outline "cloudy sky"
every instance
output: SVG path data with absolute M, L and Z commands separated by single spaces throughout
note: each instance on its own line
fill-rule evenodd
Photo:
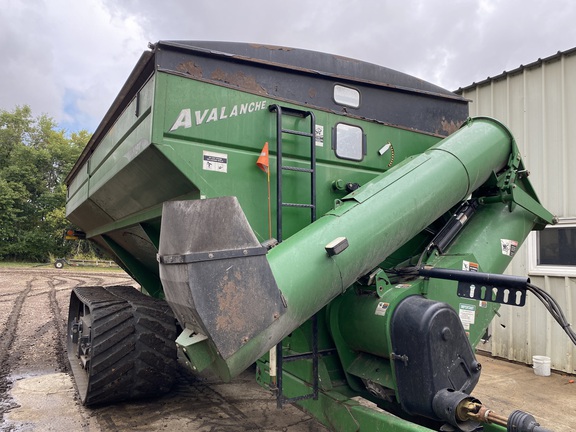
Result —
M 47 114 L 68 132 L 84 129 L 93 132 L 148 43 L 160 40 L 220 40 L 263 43 L 315 50 L 351 57 L 396 69 L 452 90 L 571 48 L 576 47 L 576 2 L 569 0 L 327 0 L 281 2 L 269 0 L 0 0 L 0 110 L 12 110 L 18 105 L 29 105 L 35 115 Z

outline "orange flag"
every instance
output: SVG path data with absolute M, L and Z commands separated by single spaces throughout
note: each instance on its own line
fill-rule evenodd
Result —
M 269 169 L 269 153 L 268 142 L 266 142 L 261 152 L 256 164 L 263 171 L 267 173 L 268 173 Z

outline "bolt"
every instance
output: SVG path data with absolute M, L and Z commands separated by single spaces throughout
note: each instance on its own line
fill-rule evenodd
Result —
M 245 337 L 242 338 L 242 343 L 244 344 L 248 342 L 249 338 L 245 336 Z

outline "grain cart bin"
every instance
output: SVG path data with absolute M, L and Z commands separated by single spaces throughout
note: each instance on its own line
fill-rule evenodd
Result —
M 169 389 L 174 379 L 174 361 L 177 351 L 191 371 L 209 371 L 228 381 L 256 362 L 256 381 L 277 395 L 278 406 L 294 402 L 334 431 L 404 431 L 455 430 L 543 430 L 530 415 L 519 411 L 508 420 L 495 415 L 471 395 L 482 369 L 473 352 L 501 304 L 523 306 L 529 279 L 501 274 L 530 231 L 554 222 L 552 215 L 539 204 L 510 131 L 498 121 L 487 118 L 469 119 L 466 99 L 400 72 L 356 60 L 292 48 L 221 42 L 164 41 L 153 45 L 145 52 L 69 175 L 67 216 L 141 285 L 143 295 L 127 287 L 77 287 L 72 294 L 69 319 L 69 357 L 81 399 L 88 405 L 158 394 Z

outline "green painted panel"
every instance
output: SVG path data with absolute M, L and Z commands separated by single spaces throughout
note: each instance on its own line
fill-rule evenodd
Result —
M 73 194 L 69 188 L 69 197 L 66 204 L 66 214 L 70 214 L 87 200 L 88 200 L 89 191 L 88 188 L 88 178 L 84 177 L 82 182 L 78 181 Z M 80 179 L 80 177 L 76 177 L 75 180 L 76 181 Z
M 139 92 L 140 96 L 135 97 L 116 121 L 96 148 L 90 159 L 90 174 L 92 174 L 110 157 L 118 159 L 118 151 L 117 147 L 126 140 L 128 136 L 133 135 L 133 131 L 140 123 L 152 121 L 147 117 L 150 116 L 153 97 L 154 83 L 154 75 Z M 150 140 L 150 131 L 148 128 L 148 134 L 139 138 L 140 139 Z M 134 143 L 140 141 L 131 136 L 129 142 Z
M 355 394 L 351 394 L 346 387 L 342 386 L 331 391 L 320 391 L 318 400 L 301 400 L 296 404 L 333 431 L 346 432 L 352 431 L 389 432 L 431 432 L 435 430 L 419 425 L 414 421 L 427 422 L 422 418 L 416 418 L 404 419 L 398 416 L 399 412 L 390 412 L 386 411 L 371 401 Z M 289 373 L 285 373 L 283 379 L 285 396 L 293 397 L 308 393 L 310 388 L 308 383 Z M 269 388 L 269 368 L 266 362 L 258 361 L 256 381 L 265 388 Z
M 265 142 L 270 142 L 272 233 L 275 237 L 276 193 L 276 113 L 268 111 L 270 106 L 277 103 L 293 108 L 307 109 L 295 105 L 285 104 L 264 96 L 251 94 L 182 77 L 159 73 L 156 79 L 156 100 L 154 110 L 153 141 L 157 147 L 207 198 L 232 195 L 237 197 L 258 237 L 262 240 L 268 237 L 268 196 L 266 175 L 255 164 Z M 378 174 L 413 154 L 420 152 L 436 143 L 438 138 L 345 116 L 316 110 L 316 122 L 323 135 L 316 138 L 317 167 L 317 213 L 319 217 L 333 208 L 335 200 L 343 198 L 348 192 L 333 189 L 333 182 L 365 184 Z M 332 129 L 340 122 L 361 127 L 366 137 L 366 154 L 361 162 L 337 158 L 332 147 Z M 300 168 L 310 168 L 310 138 L 283 133 L 283 164 Z M 283 202 L 310 203 L 310 178 L 308 174 L 291 171 L 283 171 Z M 310 223 L 310 212 L 307 208 L 283 208 L 283 230 L 285 239 Z M 284 116 L 283 128 L 308 132 L 310 127 L 308 119 Z M 219 157 L 224 163 L 218 169 L 207 166 L 206 158 Z M 393 147 L 381 156 L 377 151 L 391 142 Z
M 141 121 L 132 129 L 130 135 L 115 147 L 114 151 L 110 154 L 98 165 L 91 160 L 90 175 L 90 194 L 95 192 L 133 160 L 149 146 L 150 128 L 151 125 L 150 110 L 146 114 L 141 117 Z
M 76 176 L 67 187 L 67 195 L 69 199 L 73 197 L 76 192 L 85 184 L 88 179 L 88 164 L 84 164 L 79 170 Z
M 511 261 L 514 253 L 502 246 L 502 241 L 515 242 L 518 249 L 533 227 L 535 216 L 518 206 L 511 213 L 505 203 L 497 203 L 488 205 L 481 206 L 446 252 L 444 256 L 433 256 L 427 263 L 440 268 L 453 268 L 459 270 L 481 271 L 491 273 L 503 273 Z M 428 298 L 449 303 L 459 314 L 473 347 L 477 345 L 498 309 L 500 304 L 456 297 L 458 282 L 436 279 L 430 279 L 427 283 Z

